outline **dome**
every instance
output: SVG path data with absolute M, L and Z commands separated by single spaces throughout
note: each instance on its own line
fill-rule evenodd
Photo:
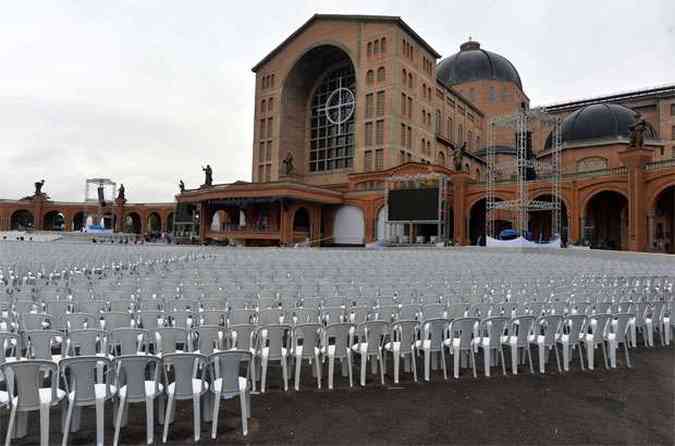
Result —
M 635 116 L 635 111 L 621 105 L 608 103 L 589 105 L 576 111 L 564 118 L 561 124 L 561 142 L 566 143 L 577 141 L 606 138 L 614 138 L 623 137 L 628 138 L 630 134 L 629 126 L 634 122 Z M 645 136 L 654 136 L 653 129 L 649 128 Z M 545 147 L 549 148 L 551 144 L 550 134 L 546 141 Z
M 468 41 L 461 45 L 459 52 L 441 61 L 437 68 L 437 79 L 448 87 L 461 83 L 482 80 L 493 80 L 509 82 L 513 82 L 522 90 L 521 80 L 517 71 L 508 59 L 498 54 L 481 49 L 479 43 L 475 41 Z

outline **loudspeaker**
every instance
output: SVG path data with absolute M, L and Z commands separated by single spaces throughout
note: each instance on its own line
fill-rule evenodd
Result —
M 99 186 L 97 190 L 98 194 L 98 199 L 99 203 L 103 206 L 105 205 L 104 188 L 101 186 Z

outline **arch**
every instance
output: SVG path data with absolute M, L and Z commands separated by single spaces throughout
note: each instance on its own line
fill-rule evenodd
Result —
M 602 190 L 595 193 L 588 198 L 582 208 L 582 239 L 589 243 L 591 247 L 602 249 L 626 249 L 628 240 L 628 209 L 629 199 L 623 193 L 612 190 Z
M 283 81 L 280 103 L 279 147 L 283 150 L 278 155 L 279 160 L 285 159 L 288 148 L 292 148 L 296 172 L 301 175 L 309 171 L 331 171 L 337 169 L 352 167 L 354 158 L 354 117 L 356 113 L 352 113 L 347 122 L 342 124 L 342 133 L 349 143 L 345 146 L 333 147 L 325 144 L 338 144 L 326 135 L 338 125 L 334 123 L 323 125 L 319 115 L 321 108 L 332 92 L 319 89 L 325 84 L 328 89 L 329 74 L 337 78 L 344 79 L 343 88 L 350 88 L 357 97 L 358 85 L 354 59 L 349 50 L 337 42 L 322 41 L 317 43 L 302 53 L 292 64 Z M 330 86 L 331 90 L 335 91 L 336 86 Z
M 377 82 L 384 82 L 386 79 L 386 74 L 385 67 L 382 66 L 377 69 Z
M 552 230 L 552 211 L 537 211 L 529 213 L 528 222 L 528 230 L 531 234 L 532 240 L 549 240 L 553 237 Z M 560 202 L 560 228 L 561 232 L 560 236 L 563 244 L 567 242 L 569 235 L 569 221 L 568 208 L 566 204 L 566 200 L 561 195 Z M 550 202 L 554 199 L 550 193 L 544 192 L 540 192 L 535 194 L 532 200 L 546 201 Z
M 146 232 L 153 233 L 161 233 L 161 219 L 160 215 L 156 212 L 151 212 L 148 216 L 146 222 Z
M 437 155 L 437 162 L 438 164 L 443 166 L 446 167 L 446 159 L 445 154 L 441 151 L 439 151 Z
M 220 232 L 223 230 L 224 226 L 227 222 L 226 212 L 222 209 L 216 211 L 213 213 L 209 227 L 210 231 L 216 232 Z
M 365 219 L 363 210 L 356 206 L 345 205 L 338 208 L 335 217 L 335 222 L 333 226 L 333 231 L 334 243 L 340 245 L 363 245 L 365 238 Z
M 49 231 L 65 231 L 65 218 L 63 212 L 58 210 L 54 210 L 46 213 L 43 218 L 43 229 Z
M 86 224 L 86 213 L 82 211 L 75 214 L 74 214 L 72 222 L 72 230 L 75 231 L 80 231 L 84 229 Z
M 310 234 L 310 214 L 308 210 L 304 207 L 299 207 L 295 212 L 293 216 L 293 225 L 292 223 L 293 232 L 300 232 Z
M 658 199 L 663 192 L 672 187 L 675 187 L 675 181 L 671 182 L 670 182 L 660 185 L 653 194 L 650 198 L 649 201 L 648 209 L 653 209 L 656 207 Z
M 26 209 L 20 209 L 13 212 L 10 218 L 10 230 L 16 230 L 23 231 L 32 229 L 35 223 L 33 213 Z
M 140 215 L 136 212 L 130 212 L 125 216 L 124 225 L 124 232 L 131 233 L 140 234 L 142 231 L 142 220 Z
M 584 214 L 587 207 L 590 201 L 596 196 L 601 193 L 606 192 L 614 192 L 621 195 L 629 202 L 629 196 L 627 192 L 620 188 L 607 185 L 602 186 L 597 188 L 591 192 L 586 195 L 582 202 L 582 204 L 579 209 L 580 209 L 582 215 Z

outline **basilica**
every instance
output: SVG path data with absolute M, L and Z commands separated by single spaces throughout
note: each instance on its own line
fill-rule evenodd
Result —
M 186 185 L 170 204 L 110 204 L 111 225 L 118 231 L 149 232 L 151 215 L 155 230 L 191 234 L 203 241 L 232 241 L 251 246 L 288 245 L 303 241 L 315 246 L 363 245 L 385 239 L 388 208 L 384 191 L 387 178 L 435 173 L 448 178 L 448 239 L 459 245 L 479 244 L 485 237 L 488 128 L 494 118 L 541 106 L 529 95 L 516 67 L 508 58 L 489 50 L 489 43 L 470 40 L 449 51 L 447 58 L 399 17 L 316 14 L 251 67 L 255 78 L 255 125 L 251 144 L 252 180 L 223 184 Z M 599 97 L 576 99 L 541 107 L 560 122 L 560 171 L 561 235 L 567 244 L 609 249 L 675 253 L 675 84 Z M 35 229 L 49 229 L 47 212 L 63 214 L 62 229 L 73 230 L 82 205 L 39 199 L 0 201 L 0 229 L 12 229 L 29 221 Z M 515 157 L 516 136 L 512 130 L 499 128 L 490 143 L 499 163 L 508 163 Z M 530 148 L 537 159 L 545 159 L 552 151 L 551 132 L 543 126 L 533 129 Z M 529 218 L 529 229 L 536 239 L 552 237 L 549 217 L 536 212 Z M 501 200 L 512 200 L 516 195 L 516 182 L 508 177 L 499 180 L 494 193 Z M 543 181 L 528 181 L 530 199 L 551 200 Z M 421 227 L 406 229 L 409 239 L 427 243 L 433 235 Z M 644 119 L 643 142 L 631 145 L 631 127 L 637 119 Z M 505 214 L 498 223 L 506 228 L 514 222 Z

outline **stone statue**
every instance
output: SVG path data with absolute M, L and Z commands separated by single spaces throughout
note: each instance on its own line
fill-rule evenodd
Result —
M 288 152 L 284 160 L 282 161 L 284 165 L 286 175 L 290 175 L 294 173 L 295 169 L 294 164 L 294 157 L 292 152 Z
M 185 192 L 185 185 L 182 179 L 180 180 L 179 181 L 179 189 L 181 193 Z
M 35 191 L 34 195 L 37 196 L 43 195 L 42 189 L 43 185 L 44 187 L 45 181 L 43 178 L 42 180 L 34 183 Z
M 208 163 L 205 168 L 204 166 L 202 169 L 205 174 L 204 186 L 212 186 L 213 184 L 213 178 L 212 173 L 213 175 L 212 169 Z
M 121 201 L 125 201 L 126 199 L 125 192 L 125 188 L 123 184 L 120 184 L 120 186 L 118 190 L 118 193 L 117 200 Z
M 644 143 L 644 134 L 648 128 L 648 124 L 638 111 L 635 115 L 635 119 L 632 125 L 628 126 L 631 132 L 630 139 L 630 146 L 635 148 L 642 147 Z
M 465 141 L 460 147 L 456 148 L 455 149 L 453 155 L 453 160 L 455 171 L 459 171 L 458 172 L 463 170 L 463 165 L 462 165 L 464 157 L 466 145 Z

